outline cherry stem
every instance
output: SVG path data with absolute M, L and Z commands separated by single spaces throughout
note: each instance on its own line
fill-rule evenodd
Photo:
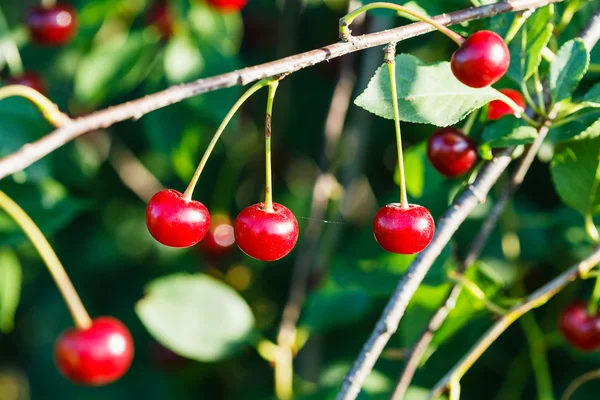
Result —
M 41 0 L 41 4 L 43 8 L 48 9 L 54 8 L 56 5 L 56 0 Z
M 340 24 L 339 28 L 340 34 L 340 38 L 345 41 L 348 41 L 351 36 L 351 32 L 349 26 L 358 15 L 373 9 L 391 9 L 403 14 L 407 14 L 423 22 L 428 23 L 455 42 L 461 47 L 465 40 L 462 36 L 451 30 L 445 26 L 426 16 L 401 5 L 384 2 L 375 2 L 363 6 L 349 13 L 340 19 Z
M 61 112 L 56 104 L 55 104 L 46 97 L 34 89 L 23 85 L 11 85 L 0 88 L 0 100 L 10 97 L 14 97 L 17 96 L 25 98 L 36 105 L 46 120 L 56 127 L 60 127 L 72 121 L 67 115 Z
M 468 117 L 462 129 L 463 133 L 468 136 L 470 133 L 477 119 L 479 112 L 479 110 L 474 110 Z
M 270 84 L 277 79 L 273 78 L 267 78 L 256 83 L 243 94 L 231 108 L 218 128 L 207 148 L 183 196 L 185 200 L 190 201 L 196 185 L 207 162 L 215 146 L 226 127 L 237 111 L 247 99 L 260 89 Z
M 2 53 L 8 66 L 10 75 L 14 77 L 22 76 L 24 70 L 22 61 L 18 47 L 13 39 L 10 29 L 4 14 L 0 7 L 0 53 Z
M 595 285 L 593 291 L 592 296 L 588 305 L 588 314 L 591 316 L 596 316 L 596 315 L 598 311 L 598 307 L 600 300 L 600 277 L 599 275 L 596 279 Z
M 266 173 L 265 194 L 264 211 L 269 212 L 273 212 L 272 180 L 271 161 L 271 147 L 272 125 L 272 111 L 275 94 L 279 84 L 278 80 L 269 84 L 269 89 L 266 110 L 265 133 L 265 159 Z
M 400 204 L 402 208 L 408 208 L 409 206 L 407 197 L 404 166 L 401 133 L 399 111 L 396 85 L 395 66 L 395 53 L 396 43 L 389 43 L 385 49 L 385 62 L 387 66 L 390 81 L 394 118 L 397 146 L 399 173 L 400 195 Z
M 515 112 L 515 116 L 524 120 L 530 125 L 536 127 L 540 125 L 531 118 L 524 112 L 526 111 L 511 99 L 511 98 L 500 92 L 498 92 L 501 96 L 499 100 L 503 102 L 511 108 Z
M 4 192 L 0 191 L 0 208 L 4 209 L 9 216 L 16 222 L 31 241 L 45 263 L 59 290 L 71 314 L 76 326 L 80 329 L 88 329 L 92 323 L 91 319 L 64 268 L 52 248 L 43 234 L 34 222 L 21 207 L 8 196 Z

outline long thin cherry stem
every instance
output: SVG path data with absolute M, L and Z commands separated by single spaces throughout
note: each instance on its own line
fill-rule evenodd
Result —
M 596 316 L 598 310 L 600 299 L 600 277 L 599 275 L 596 279 L 595 285 L 593 291 L 592 296 L 588 305 L 588 314 L 591 316 Z
M 56 127 L 61 127 L 72 120 L 65 114 L 60 111 L 56 104 L 55 104 L 39 92 L 29 87 L 22 85 L 11 85 L 0 88 L 0 100 L 10 97 L 23 97 L 36 105 L 46 120 Z
M 45 263 L 58 288 L 61 293 L 72 316 L 76 326 L 80 329 L 88 329 L 91 325 L 91 320 L 63 266 L 43 234 L 34 222 L 21 207 L 8 196 L 4 192 L 0 191 L 0 208 L 4 209 L 8 215 L 12 217 L 21 228 L 31 241 Z
M 464 43 L 465 39 L 460 35 L 451 30 L 445 26 L 438 23 L 426 16 L 401 5 L 384 2 L 374 2 L 358 8 L 340 19 L 340 37 L 343 40 L 348 41 L 350 34 L 349 26 L 358 15 L 373 9 L 391 9 L 404 14 L 407 14 L 419 20 L 431 25 L 455 42 L 460 46 Z
M 267 78 L 256 83 L 252 86 L 240 97 L 227 114 L 221 124 L 218 128 L 207 148 L 190 182 L 182 197 L 187 200 L 191 200 L 194 189 L 209 158 L 215 146 L 226 127 L 237 111 L 246 100 L 259 90 L 276 80 L 275 78 Z
M 265 194 L 264 210 L 268 212 L 273 212 L 272 180 L 271 163 L 271 147 L 272 125 L 272 111 L 275 94 L 279 84 L 278 80 L 269 84 L 269 89 L 266 110 L 265 133 L 265 165 L 266 171 Z
M 409 205 L 407 197 L 404 166 L 401 134 L 399 110 L 396 85 L 395 66 L 396 66 L 395 59 L 395 43 L 390 43 L 386 48 L 385 62 L 387 66 L 389 75 L 392 99 L 397 147 L 398 157 L 400 192 L 400 204 L 402 208 L 408 208 Z
M 0 7 L 0 52 L 3 53 L 5 59 L 11 76 L 18 76 L 22 75 L 24 70 L 22 61 L 18 47 L 12 37 L 8 23 Z

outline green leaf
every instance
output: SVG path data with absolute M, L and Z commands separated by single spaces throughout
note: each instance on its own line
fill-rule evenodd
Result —
M 22 280 L 22 273 L 21 266 L 17 257 L 13 250 L 5 248 L 0 249 L 0 331 L 4 333 L 8 333 L 12 331 L 14 324 L 14 316 L 20 300 L 20 296 Z
M 77 99 L 82 102 L 89 105 L 97 105 L 116 96 L 127 92 L 136 87 L 147 75 L 152 65 L 153 58 L 157 55 L 156 39 L 140 31 L 129 34 L 125 33 L 116 34 L 109 40 L 92 49 L 81 61 L 76 71 L 74 92 Z
M 491 87 L 477 89 L 468 87 L 457 80 L 452 73 L 448 62 L 443 62 L 430 65 L 426 65 L 414 56 L 402 54 L 396 57 L 396 75 L 400 117 L 402 121 L 431 124 L 442 127 L 454 124 L 462 119 L 472 111 L 481 107 L 490 101 L 501 98 L 501 94 Z M 376 72 L 365 91 L 355 100 L 355 104 L 383 118 L 393 119 L 393 112 L 389 79 L 387 68 L 384 64 Z
M 405 173 L 407 192 L 412 198 L 421 199 L 425 196 L 434 194 L 439 197 L 439 187 L 444 182 L 444 178 L 435 170 L 427 158 L 426 149 L 427 147 L 425 142 L 415 146 L 411 147 L 405 150 L 404 155 L 404 160 L 406 167 Z M 399 185 L 399 170 L 397 167 L 394 176 L 394 181 Z
M 486 127 L 482 135 L 482 139 L 485 144 L 492 148 L 507 147 L 526 144 L 533 142 L 537 135 L 536 129 L 528 125 L 523 121 L 512 116 L 506 116 L 492 123 Z
M 242 297 L 230 287 L 211 277 L 201 274 L 176 274 L 155 280 L 146 287 L 146 296 L 136 304 L 136 312 L 148 331 L 163 345 L 179 355 L 199 361 L 216 361 L 236 353 L 248 340 L 254 325 L 254 319 L 251 309 Z
M 584 42 L 580 39 L 575 39 L 567 42 L 561 47 L 555 59 L 550 66 L 550 71 L 549 80 L 551 95 L 554 102 L 559 102 L 570 98 L 587 70 L 589 65 L 590 57 Z
M 564 142 L 557 145 L 551 165 L 551 172 L 554 185 L 562 201 L 582 214 L 590 213 L 594 215 L 600 213 L 600 136 L 593 139 L 588 139 Z
M 309 328 L 312 331 L 324 332 L 337 327 L 346 325 L 359 320 L 367 314 L 370 309 L 371 301 L 368 295 L 363 291 L 359 289 L 350 289 L 324 288 L 311 294 L 308 299 L 301 320 L 301 326 Z
M 592 139 L 596 138 L 600 136 L 600 119 L 598 119 L 592 124 L 588 127 L 575 136 L 572 137 L 571 140 L 579 140 Z
M 554 9 L 553 5 L 549 5 L 536 11 L 527 21 L 519 32 L 510 43 L 509 48 L 511 56 L 511 61 L 507 75 L 519 85 L 525 80 L 531 77 L 539 67 L 542 59 L 542 50 L 550 41 L 554 27 L 552 23 L 554 15 Z

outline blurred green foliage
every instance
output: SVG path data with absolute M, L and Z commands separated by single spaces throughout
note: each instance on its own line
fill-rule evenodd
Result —
M 179 251 L 163 247 L 150 238 L 144 223 L 145 199 L 135 194 L 121 177 L 111 138 L 116 136 L 164 186 L 183 191 L 219 122 L 240 93 L 239 87 L 206 94 L 85 136 L 0 183 L 1 187 L 31 215 L 52 243 L 92 315 L 112 315 L 124 321 L 133 333 L 137 351 L 132 369 L 121 381 L 104 388 L 79 388 L 61 377 L 52 362 L 52 345 L 59 333 L 72 325 L 68 311 L 35 250 L 7 216 L 0 216 L 0 399 L 88 400 L 101 399 L 273 399 L 273 368 L 253 348 L 263 340 L 275 341 L 298 250 L 280 262 L 264 265 L 236 250 L 216 260 L 197 248 Z M 71 115 L 79 115 L 147 95 L 174 85 L 336 42 L 338 21 L 348 6 L 344 1 L 312 0 L 291 14 L 274 1 L 252 0 L 241 14 L 221 14 L 200 1 L 173 0 L 170 4 L 175 20 L 174 36 L 164 39 L 146 20 L 149 2 L 142 0 L 73 0 L 80 17 L 79 33 L 71 45 L 60 49 L 36 47 L 21 40 L 21 21 L 35 1 L 4 0 L 0 5 L 19 43 L 25 69 L 39 72 L 47 82 L 48 96 Z M 413 257 L 386 254 L 374 241 L 369 223 L 378 206 L 397 200 L 394 124 L 351 105 L 350 114 L 334 170 L 345 190 L 330 202 L 311 276 L 310 292 L 299 324 L 309 335 L 295 362 L 295 389 L 301 399 L 331 399 Z M 581 214 L 567 207 L 560 199 L 584 213 L 590 205 L 589 175 L 580 173 L 572 157 L 585 157 L 586 171 L 597 165 L 597 114 L 587 112 L 578 120 L 555 129 L 487 245 L 481 260 L 466 275 L 492 300 L 504 306 L 523 294 L 514 288 L 536 289 L 591 250 Z M 311 196 L 324 141 L 324 124 L 341 62 L 334 60 L 297 73 L 283 80 L 274 109 L 274 176 L 275 200 L 288 206 L 298 216 L 302 237 L 309 219 Z M 205 170 L 194 197 L 215 211 L 231 214 L 261 199 L 263 187 L 262 134 L 265 92 L 251 98 L 227 131 Z M 453 238 L 417 292 L 399 329 L 365 384 L 360 399 L 388 399 L 403 366 L 403 356 L 445 298 L 450 285 L 447 275 L 462 259 L 489 210 L 490 202 L 479 206 Z M 521 327 L 516 323 L 489 349 L 463 380 L 463 399 L 531 399 L 537 397 L 528 345 Z M 411 400 L 425 399 L 426 391 L 455 363 L 494 320 L 481 302 L 464 292 L 434 341 L 407 397 Z M 572 349 L 557 335 L 556 321 L 563 306 L 576 298 L 588 299 L 592 283 L 587 281 L 575 283 L 534 314 L 544 333 L 555 395 L 559 396 L 575 377 L 600 365 L 600 354 L 582 354 Z M 403 123 L 410 200 L 428 207 L 436 220 L 469 179 L 445 180 L 427 162 L 424 143 L 434 126 Z M 590 0 L 558 36 L 548 35 L 552 20 L 557 26 L 565 6 L 560 4 L 536 12 L 526 25 L 537 33 L 524 40 L 517 34 L 510 52 L 531 54 L 524 64 L 512 65 L 509 75 L 495 87 L 519 87 L 522 76 L 530 76 L 537 67 L 545 74 L 550 65 L 535 54 L 546 44 L 555 52 L 578 33 L 599 2 Z M 5 155 L 52 130 L 33 106 L 20 98 L 0 101 L 0 154 Z M 449 60 L 454 44 L 437 32 L 400 43 L 397 53 L 410 53 L 427 63 Z M 505 145 L 527 143 L 532 137 L 510 118 L 488 125 L 478 119 L 471 136 Z M 185 360 L 156 343 L 135 313 L 136 303 L 141 316 L 151 313 L 151 330 L 167 346 L 169 334 L 186 334 L 190 342 L 171 344 L 171 348 L 203 361 Z M 505 34 L 515 16 L 507 14 L 455 27 L 462 34 L 484 27 Z M 409 2 L 432 15 L 472 6 L 469 0 Z M 353 98 L 364 91 L 375 70 L 360 69 L 367 57 L 380 57 L 378 49 L 360 54 L 353 62 L 358 79 Z M 574 94 L 578 100 L 598 81 L 598 72 L 589 72 Z M 600 384 L 592 382 L 578 390 L 574 399 L 596 399 Z M 559 99 L 569 97 L 574 85 L 556 78 L 553 94 Z M 159 290 L 161 282 L 184 279 L 183 288 Z M 374 11 L 367 21 L 383 20 L 391 13 Z M 169 313 L 173 303 L 185 304 L 179 315 Z M 502 136 L 500 124 L 509 124 L 511 135 Z M 591 63 L 600 62 L 600 50 L 591 52 Z M 132 178 L 143 185 L 151 183 L 137 175 Z M 394 25 L 408 23 L 398 18 L 387 21 Z M 565 141 L 577 136 L 590 142 Z M 596 102 L 592 91 L 585 100 Z

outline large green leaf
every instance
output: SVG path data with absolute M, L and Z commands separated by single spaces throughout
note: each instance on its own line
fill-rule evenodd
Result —
M 488 87 L 477 89 L 468 87 L 457 80 L 452 73 L 449 62 L 443 62 L 430 65 L 426 65 L 416 57 L 405 54 L 396 56 L 396 76 L 400 118 L 402 121 L 431 124 L 442 127 L 454 124 L 462 119 L 472 111 L 501 96 L 495 89 Z M 383 118 L 393 119 L 393 111 L 389 78 L 387 67 L 383 65 L 376 72 L 365 91 L 355 100 L 355 104 Z
M 20 298 L 22 275 L 21 266 L 15 252 L 9 249 L 5 248 L 0 249 L 0 332 L 7 333 L 13 329 L 14 323 L 14 317 Z
M 553 102 L 559 102 L 570 98 L 587 70 L 589 65 L 590 56 L 584 42 L 580 39 L 575 39 L 567 42 L 561 47 L 555 59 L 550 66 L 550 70 L 549 81 L 551 94 Z
M 523 121 L 512 116 L 505 116 L 487 126 L 483 132 L 482 139 L 485 144 L 492 148 L 508 147 L 530 143 L 534 141 L 537 134 L 536 129 L 528 125 Z
M 325 288 L 310 295 L 305 306 L 301 321 L 301 325 L 315 331 L 324 332 L 330 329 L 345 325 L 359 320 L 366 315 L 370 309 L 371 301 L 368 295 L 363 291 L 359 289 L 347 289 Z
M 231 288 L 218 280 L 203 274 L 176 274 L 155 280 L 146 289 L 146 295 L 136 305 L 137 314 L 150 333 L 163 345 L 176 353 L 191 359 L 202 361 L 215 361 L 231 355 L 238 351 L 248 340 L 254 325 L 254 318 L 250 308 L 243 298 Z
M 600 137 L 597 138 L 564 142 L 557 145 L 551 165 L 552 178 L 557 192 L 564 203 L 583 214 L 590 213 L 594 215 L 600 213 Z
M 536 11 L 527 21 L 519 32 L 510 43 L 509 48 L 511 55 L 511 61 L 507 75 L 513 80 L 520 85 L 522 81 L 531 77 L 538 68 L 542 59 L 542 50 L 548 43 L 552 37 L 554 9 L 553 5 L 549 5 Z

